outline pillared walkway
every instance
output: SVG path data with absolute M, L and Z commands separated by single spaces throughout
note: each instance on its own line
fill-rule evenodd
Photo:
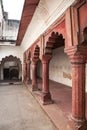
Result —
M 38 82 L 38 86 L 40 90 L 38 91 L 32 92 L 31 86 L 32 88 L 31 84 L 27 85 L 28 87 L 28 88 L 35 97 L 40 104 L 41 106 L 45 111 L 51 119 L 60 130 L 70 130 L 74 129 L 74 126 L 71 121 L 71 112 L 72 106 L 71 108 L 72 104 L 72 88 L 68 86 L 52 81 L 50 81 L 50 90 L 54 103 L 49 105 L 42 105 L 41 100 L 41 90 L 42 82 L 39 78 Z M 86 101 L 86 112 L 87 110 L 87 99 Z M 86 100 L 87 98 L 87 93 L 86 95 Z M 86 113 L 86 118 L 87 116 L 87 111 Z

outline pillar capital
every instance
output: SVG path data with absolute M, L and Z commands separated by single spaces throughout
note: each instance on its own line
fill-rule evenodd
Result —
M 72 46 L 68 48 L 65 48 L 64 50 L 67 54 L 69 57 L 72 64 L 77 64 L 77 63 L 81 64 L 82 63 L 86 63 L 87 57 L 87 46 L 85 46 L 81 44 L 80 45 Z
M 30 58 L 29 60 L 28 58 L 26 62 L 28 63 L 26 64 L 28 64 L 32 63 L 31 62 Z
M 38 59 L 32 58 L 31 63 L 36 65 L 38 61 Z
M 52 57 L 51 55 L 43 55 L 42 58 L 42 63 L 44 64 L 49 63 Z

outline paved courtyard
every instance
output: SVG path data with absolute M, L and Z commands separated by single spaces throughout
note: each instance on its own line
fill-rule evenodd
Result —
M 0 130 L 58 130 L 51 121 L 46 114 L 41 108 L 40 106 L 35 99 L 27 89 L 26 87 L 20 84 L 18 85 L 7 85 L 4 84 L 0 85 Z

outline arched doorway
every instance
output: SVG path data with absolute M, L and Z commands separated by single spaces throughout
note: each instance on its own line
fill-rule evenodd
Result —
M 10 81 L 15 80 L 22 80 L 22 67 L 20 59 L 11 55 L 9 56 L 8 56 L 2 59 L 1 64 L 1 74 L 0 72 L 1 76 L 1 81 L 6 81 L 6 80 Z

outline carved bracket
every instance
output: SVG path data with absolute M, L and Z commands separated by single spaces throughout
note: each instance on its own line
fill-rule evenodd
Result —
M 65 50 L 64 48 L 65 54 L 66 52 L 69 57 L 72 63 L 73 62 L 77 62 L 79 59 L 79 62 L 83 63 L 81 62 L 86 62 L 87 58 L 87 46 L 81 45 L 75 45 L 77 46 L 72 46 L 68 48 L 65 48 Z

